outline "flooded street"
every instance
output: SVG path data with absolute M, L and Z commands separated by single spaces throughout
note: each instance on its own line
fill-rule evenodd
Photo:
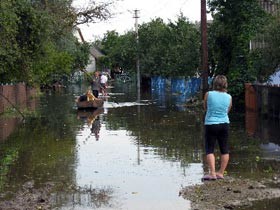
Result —
M 52 188 L 51 194 L 50 209 L 75 209 L 84 210 L 88 209 L 109 210 L 190 210 L 190 202 L 179 196 L 181 188 L 190 185 L 201 184 L 201 178 L 206 170 L 204 162 L 202 111 L 198 108 L 183 106 L 180 98 L 170 95 L 162 95 L 150 90 L 144 91 L 141 97 L 141 101 L 136 103 L 137 99 L 135 88 L 132 84 L 117 84 L 110 91 L 109 97 L 105 101 L 104 108 L 93 111 L 76 110 L 74 98 L 85 91 L 85 87 L 71 86 L 62 93 L 45 93 L 38 102 L 36 113 L 19 126 L 6 138 L 1 140 L 0 152 L 1 158 L 0 194 L 2 201 L 13 199 L 17 192 L 28 183 L 39 189 L 49 184 Z M 231 129 L 231 148 L 232 154 L 228 172 L 230 176 L 253 178 L 269 176 L 274 172 L 279 172 L 280 153 L 279 148 L 279 136 L 274 135 L 279 128 L 279 123 L 263 121 L 268 125 L 251 128 L 247 118 L 246 124 L 243 116 L 233 115 Z M 254 137 L 247 138 L 245 127 L 254 131 Z M 261 138 L 255 135 L 264 134 Z

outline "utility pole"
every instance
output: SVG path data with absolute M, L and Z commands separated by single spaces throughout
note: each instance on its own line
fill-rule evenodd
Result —
M 133 18 L 135 18 L 135 25 L 136 43 L 136 60 L 137 78 L 137 102 L 140 103 L 141 95 L 140 96 L 141 92 L 140 90 L 141 88 L 141 82 L 140 69 L 139 52 L 139 41 L 138 26 L 139 10 L 135 9 Z M 140 165 L 140 134 L 138 131 L 137 142 L 137 164 Z M 138 105 L 138 124 L 140 121 L 140 105 Z
M 137 77 L 137 99 L 139 103 L 140 101 L 140 97 L 141 99 L 140 95 L 141 83 L 140 68 L 139 53 L 139 41 L 138 26 L 139 10 L 135 9 L 134 11 L 134 15 L 133 18 L 135 18 L 135 25 L 136 41 L 136 50 L 137 48 L 136 57 L 136 61 Z
M 201 33 L 202 51 L 202 91 L 202 97 L 203 99 L 205 94 L 208 90 L 208 56 L 207 31 L 207 25 L 206 6 L 206 0 L 201 0 Z

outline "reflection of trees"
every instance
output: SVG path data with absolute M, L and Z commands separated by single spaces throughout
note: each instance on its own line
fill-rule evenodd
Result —
M 76 207 L 80 207 L 85 206 L 90 207 L 94 209 L 105 207 L 112 207 L 113 189 L 109 188 L 98 188 L 93 189 L 90 187 L 72 187 L 68 189 L 70 190 L 64 191 L 64 190 L 59 192 L 54 195 L 56 201 L 56 205 L 66 207 L 71 206 L 71 208 Z
M 61 194 L 60 200 L 54 201 L 60 206 L 66 205 L 70 198 L 75 197 L 77 203 L 80 197 L 80 205 L 84 204 L 82 198 L 86 198 L 90 206 L 104 206 L 108 205 L 111 198 L 111 189 L 104 189 L 72 188 L 67 186 L 75 186 L 76 150 L 76 133 L 84 123 L 77 119 L 77 111 L 72 108 L 74 101 L 72 95 L 63 94 L 61 95 L 49 95 L 41 98 L 41 107 L 37 112 L 36 117 L 28 118 L 25 123 L 14 132 L 1 146 L 1 154 L 5 153 L 7 158 L 2 160 L 8 165 L 5 169 L 2 174 L 5 179 L 0 178 L 0 184 L 5 187 L 0 192 L 5 192 L 6 188 L 15 192 L 13 195 L 17 195 L 23 185 L 27 181 L 34 181 L 34 188 L 40 188 L 45 183 L 49 181 L 53 182 L 55 190 L 58 196 L 60 190 L 67 197 L 63 198 Z
M 232 120 L 230 131 L 230 138 L 229 136 L 230 144 L 230 154 L 231 156 L 228 169 L 232 175 L 240 176 L 241 173 L 243 175 L 241 176 L 260 178 L 268 176 L 275 172 L 279 172 L 279 161 L 275 160 L 267 160 L 262 157 L 262 152 L 260 148 L 260 144 L 265 140 L 262 136 L 258 137 L 249 137 L 244 129 L 245 127 L 244 123 L 244 119 L 239 115 L 235 112 L 235 116 Z
M 74 100 L 71 96 L 65 95 L 61 96 L 53 95 L 52 95 L 41 98 L 41 108 L 37 111 L 37 115 L 38 116 L 26 119 L 26 123 L 18 128 L 1 146 L 1 151 L 6 151 L 15 150 L 17 155 L 9 169 L 7 175 L 9 178 L 5 184 L 11 190 L 13 185 L 16 188 L 20 187 L 25 181 L 34 180 L 36 184 L 51 180 L 70 182 L 71 183 L 75 181 L 75 171 L 76 147 L 75 136 L 77 120 L 72 108 Z
M 135 144 L 139 144 L 144 147 L 147 148 L 151 146 L 154 147 L 150 151 L 167 159 L 176 160 L 180 160 L 187 163 L 199 161 L 200 156 L 203 132 L 201 124 L 201 114 L 196 112 L 181 112 L 164 110 L 160 110 L 156 107 L 149 105 L 149 106 L 140 106 L 140 112 L 136 111 L 139 107 L 124 107 L 110 110 L 107 117 L 107 127 L 110 129 L 125 129 L 131 132 L 131 136 L 135 136 Z

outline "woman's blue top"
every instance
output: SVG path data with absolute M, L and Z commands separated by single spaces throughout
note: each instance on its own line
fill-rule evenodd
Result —
M 231 101 L 231 97 L 228 93 L 224 92 L 214 91 L 210 91 L 208 92 L 207 103 L 207 109 L 205 119 L 205 125 L 219 124 L 224 123 L 229 123 L 228 111 L 230 106 Z

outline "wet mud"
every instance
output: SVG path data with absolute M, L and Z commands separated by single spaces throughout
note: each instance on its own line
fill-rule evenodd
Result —
M 191 210 L 211 210 L 238 209 L 248 209 L 252 208 L 257 201 L 266 201 L 272 199 L 280 198 L 280 174 L 270 179 L 255 180 L 247 179 L 233 178 L 227 177 L 223 180 L 209 181 L 205 181 L 203 184 L 185 187 L 180 192 L 180 196 L 186 199 L 191 201 Z
M 14 197 L 11 199 L 6 199 L 5 201 L 1 201 L 0 204 L 0 209 L 7 210 L 20 210 L 24 209 L 26 210 L 47 209 L 51 209 L 51 201 L 50 197 L 54 184 L 52 183 L 47 183 L 42 187 L 38 189 L 34 188 L 34 181 L 30 181 L 23 184 L 22 189 L 16 192 L 5 192 L 7 193 L 1 195 L 1 197 L 8 196 Z

